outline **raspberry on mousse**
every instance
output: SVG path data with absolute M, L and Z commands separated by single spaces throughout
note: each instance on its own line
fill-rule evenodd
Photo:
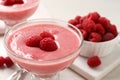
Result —
M 30 47 L 37 47 L 45 51 L 54 51 L 58 48 L 56 43 L 55 40 L 54 36 L 49 32 L 45 31 L 44 30 L 41 34 L 40 32 L 40 36 L 35 35 L 37 36 L 32 36 L 26 40 L 26 45 Z

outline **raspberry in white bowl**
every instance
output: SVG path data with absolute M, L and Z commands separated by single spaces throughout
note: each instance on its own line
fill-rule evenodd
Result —
M 97 12 L 91 12 L 86 15 L 84 16 L 77 16 L 73 19 L 69 20 L 69 23 L 73 24 L 75 26 L 82 32 L 84 39 L 84 41 L 83 46 L 82 46 L 80 55 L 86 57 L 90 57 L 97 56 L 102 57 L 108 55 L 113 50 L 115 45 L 117 44 L 118 40 L 118 35 L 119 37 L 116 25 L 111 22 L 108 18 L 102 16 Z

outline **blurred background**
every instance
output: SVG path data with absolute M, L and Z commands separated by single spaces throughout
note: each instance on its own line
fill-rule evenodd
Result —
M 51 17 L 64 20 L 68 21 L 69 19 L 73 18 L 77 15 L 81 15 L 83 16 L 89 13 L 89 12 L 93 12 L 95 11 L 99 12 L 101 16 L 104 16 L 111 20 L 111 24 L 112 23 L 116 24 L 120 31 L 120 0 L 41 0 L 47 9 L 51 16 Z

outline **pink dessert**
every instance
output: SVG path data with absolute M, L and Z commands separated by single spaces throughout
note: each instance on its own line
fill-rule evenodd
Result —
M 2 0 L 0 2 L 0 20 L 3 20 L 6 24 L 11 25 L 13 25 L 20 21 L 25 20 L 29 17 L 35 12 L 37 8 L 39 3 L 38 4 L 38 0 L 22 0 L 25 2 L 22 4 L 18 4 L 8 5 L 4 5 Z
M 79 36 L 75 35 L 77 34 L 71 30 L 65 28 L 58 25 L 48 24 L 36 24 L 32 25 L 26 26 L 25 27 L 20 29 L 16 31 L 12 34 L 10 36 L 8 39 L 7 44 L 8 48 L 16 55 L 24 58 L 18 58 L 14 56 L 10 55 L 13 60 L 22 67 L 26 69 L 26 70 L 40 75 L 40 77 L 48 77 L 53 75 L 57 72 L 62 70 L 70 65 L 77 56 L 78 56 L 80 52 L 81 51 L 77 49 L 79 48 L 81 43 L 80 42 Z M 38 36 L 44 31 L 50 32 L 54 37 L 56 43 L 58 47 L 55 51 L 45 51 L 43 50 L 38 47 L 30 47 L 26 45 L 26 41 L 29 37 L 34 36 Z

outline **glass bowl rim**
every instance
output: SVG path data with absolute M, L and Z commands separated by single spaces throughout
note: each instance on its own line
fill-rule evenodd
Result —
M 84 40 L 83 41 L 83 36 L 81 32 L 79 31 L 81 30 L 79 30 L 73 25 L 65 21 L 59 19 L 47 18 L 41 18 L 39 19 L 33 19 L 21 22 L 15 25 L 5 33 L 4 39 L 4 43 L 5 49 L 6 49 L 8 53 L 6 54 L 9 54 L 13 56 L 19 58 L 17 59 L 27 60 L 33 62 L 38 62 L 36 63 L 45 62 L 49 62 L 60 61 L 64 59 L 66 59 L 72 57 L 72 55 L 73 55 L 78 51 L 79 51 L 82 45 Z M 43 21 L 56 22 L 61 22 L 65 24 L 69 25 L 73 28 L 80 34 L 79 39 L 80 37 L 80 44 L 78 48 L 71 53 L 71 54 L 60 58 L 48 60 L 42 60 L 28 59 L 21 56 L 17 56 L 17 54 L 16 54 L 12 51 L 9 49 L 8 49 L 7 45 L 7 41 L 5 40 L 7 36 L 8 33 L 9 35 L 9 32 L 18 26 L 25 23 L 25 24 L 29 22 L 37 22 L 35 21 L 40 21 L 38 22 Z

